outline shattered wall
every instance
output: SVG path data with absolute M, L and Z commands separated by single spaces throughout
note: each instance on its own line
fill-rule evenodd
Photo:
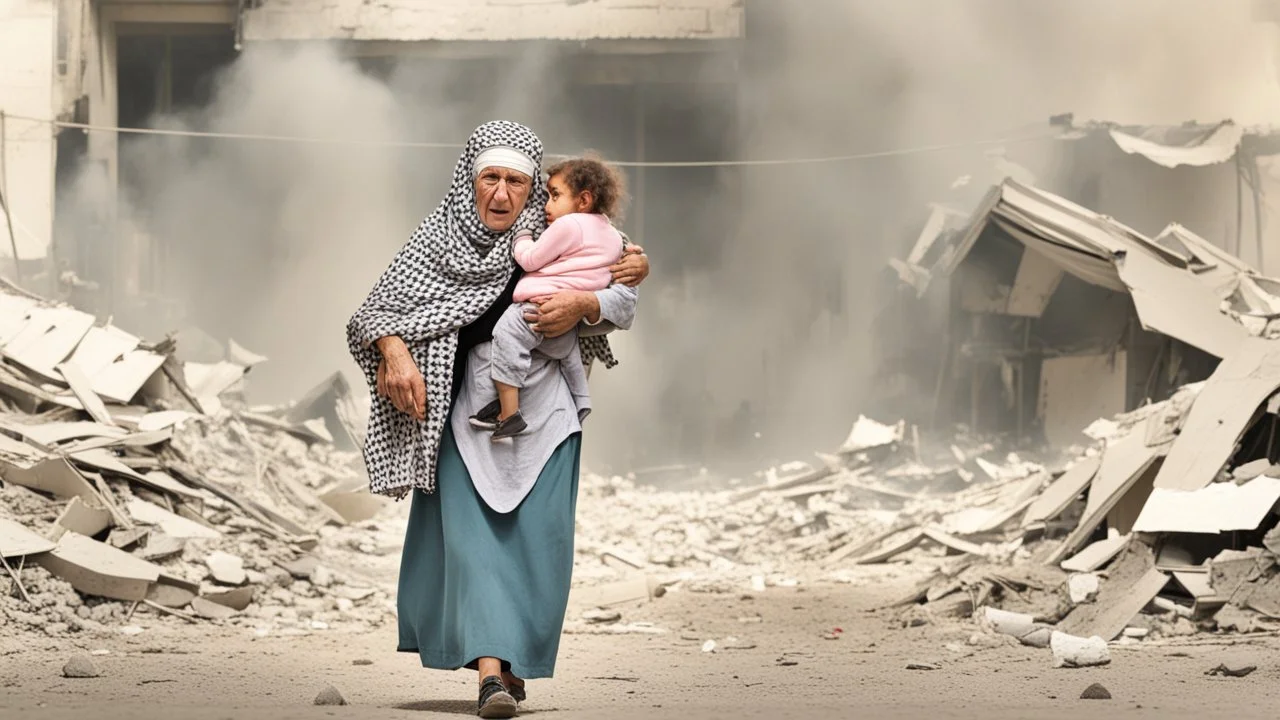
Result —
M 0 107 L 6 114 L 46 119 L 54 109 L 55 0 L 0 0 Z M 11 206 L 11 218 L 19 258 L 25 261 L 46 257 L 52 235 L 53 173 L 53 140 L 47 126 L 16 118 L 6 118 L 5 123 L 5 178 L 0 184 L 5 190 L 5 203 Z M 0 209 L 0 257 L 13 258 L 13 251 L 3 213 Z M 12 278 L 12 260 L 5 259 L 0 272 Z

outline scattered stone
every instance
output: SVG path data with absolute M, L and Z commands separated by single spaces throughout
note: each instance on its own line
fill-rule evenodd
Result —
M 315 697 L 314 704 L 318 706 L 344 706 L 348 704 L 340 692 L 333 685 L 328 685 Z
M 707 640 L 702 646 L 701 651 L 704 653 L 714 653 L 717 647 L 717 643 L 713 640 Z
M 1081 695 L 1081 699 L 1092 700 L 1108 700 L 1113 698 L 1110 693 L 1101 683 L 1093 683 L 1084 690 Z
M 82 655 L 73 657 L 64 664 L 62 671 L 63 676 L 67 678 L 95 678 L 100 677 L 101 672 L 89 656 Z
M 196 597 L 191 600 L 190 605 L 191 609 L 197 616 L 208 619 L 215 620 L 224 620 L 235 616 L 239 613 L 234 609 L 207 599 L 202 597 Z
M 940 665 L 932 663 L 915 662 L 911 662 L 906 665 L 906 670 L 911 670 L 932 671 L 941 669 Z
M 370 666 L 374 664 L 372 660 L 366 659 L 356 659 L 351 663 L 355 666 Z
M 581 617 L 585 622 L 596 624 L 612 623 L 620 621 L 622 617 L 621 613 L 617 611 L 600 609 L 590 609 L 583 612 Z
M 1220 676 L 1238 678 L 1246 677 L 1257 669 L 1257 665 L 1233 665 L 1221 664 L 1205 673 L 1212 676 Z
M 1146 638 L 1150 633 L 1150 629 L 1146 628 L 1130 627 L 1124 629 L 1122 635 L 1127 638 L 1140 639 Z

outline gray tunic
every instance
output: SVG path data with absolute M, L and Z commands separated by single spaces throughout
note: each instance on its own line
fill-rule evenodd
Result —
M 470 426 L 468 419 L 496 397 L 491 371 L 490 343 L 481 343 L 470 352 L 463 381 L 454 405 L 450 421 L 459 451 L 479 495 L 495 512 L 508 513 L 515 509 L 530 491 L 547 461 L 564 440 L 581 429 L 578 407 L 583 398 L 575 398 L 561 370 L 561 363 L 539 352 L 533 354 L 527 378 L 521 392 L 521 412 L 528 426 L 527 432 L 508 441 L 493 443 L 489 432 L 479 431 Z M 634 288 L 615 284 L 597 293 L 601 320 L 597 325 L 580 324 L 578 334 L 588 336 L 610 332 L 614 329 L 629 329 L 634 318 L 638 294 Z

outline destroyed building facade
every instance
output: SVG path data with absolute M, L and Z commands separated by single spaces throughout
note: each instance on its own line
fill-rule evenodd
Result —
M 978 431 L 1005 432 L 1063 447 L 1081 440 L 1080 431 L 1093 418 L 1131 410 L 1148 401 L 1160 401 L 1186 383 L 1205 379 L 1245 332 L 1262 334 L 1275 285 L 1257 266 L 1239 259 L 1237 248 L 1265 260 L 1272 218 L 1259 167 L 1272 161 L 1277 143 L 1271 130 L 1245 130 L 1229 122 L 1171 127 L 1124 127 L 1102 122 L 1075 127 L 1068 116 L 1053 122 L 1062 132 L 1022 155 L 1034 171 L 999 158 L 997 188 L 980 197 L 972 186 L 931 207 L 920 234 L 886 274 L 886 302 L 880 319 L 882 403 L 901 408 L 908 418 L 939 429 L 961 422 Z
M 212 100 L 215 74 L 252 48 L 290 49 L 325 44 L 372 76 L 386 78 L 396 67 L 404 75 L 445 76 L 457 119 L 483 111 L 487 88 L 531 52 L 546 60 L 546 77 L 565 78 L 571 90 L 562 99 L 582 122 L 572 129 L 549 119 L 539 124 L 548 149 L 577 153 L 585 145 L 614 158 L 645 160 L 680 155 L 727 157 L 734 133 L 685 134 L 686 127 L 731 128 L 737 101 L 734 74 L 745 23 L 742 2 L 718 0 L 498 3 L 443 0 L 366 3 L 355 0 L 215 0 L 138 2 L 131 0 L 25 0 L 13 4 L 0 35 L 0 107 L 7 112 L 8 157 L 17 253 L 42 294 L 71 297 L 79 306 L 123 318 L 136 329 L 152 322 L 174 326 L 184 311 L 173 302 L 178 290 L 168 285 L 182 240 L 166 228 L 148 226 L 145 213 L 126 224 L 117 215 L 137 180 L 138 138 L 109 128 L 151 128 L 158 117 L 197 112 Z M 682 196 L 666 192 L 663 183 L 640 170 L 630 179 L 636 201 L 629 228 L 636 236 L 661 232 Z M 66 198 L 75 183 L 88 184 L 97 204 L 90 217 L 68 217 L 55 198 Z M 470 128 L 442 130 L 446 136 L 402 140 L 456 143 Z M 103 128 L 89 132 L 49 126 L 49 119 Z M 665 212 L 649 211 L 660 202 L 668 206 Z

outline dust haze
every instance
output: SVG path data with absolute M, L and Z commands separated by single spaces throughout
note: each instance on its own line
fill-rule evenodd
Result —
M 638 230 L 634 203 L 625 228 L 650 252 L 655 272 L 642 291 L 640 315 L 633 332 L 613 336 L 621 366 L 593 377 L 597 411 L 587 425 L 589 464 L 620 472 L 675 462 L 744 471 L 838 445 L 859 411 L 892 420 L 894 408 L 872 407 L 872 323 L 889 256 L 901 252 L 924 220 L 925 202 L 954 198 L 951 183 L 962 174 L 975 177 L 974 193 L 998 178 L 1001 152 L 1040 174 L 1053 172 L 1051 161 L 1012 143 L 858 161 L 732 169 L 646 170 L 648 215 L 670 216 Z M 652 160 L 812 158 L 991 139 L 1044 136 L 1052 114 L 1149 124 L 1230 118 L 1251 125 L 1280 121 L 1275 26 L 1254 23 L 1247 0 L 1157 0 L 1042 2 L 1011 0 L 759 0 L 748 3 L 748 43 L 739 64 L 739 84 L 713 117 L 698 110 L 706 93 L 723 93 L 692 67 L 688 82 L 656 92 L 688 121 L 672 122 L 669 145 L 648 148 Z M 344 323 L 393 254 L 445 191 L 457 150 L 166 138 L 129 138 L 121 160 L 143 171 L 125 196 L 124 218 L 167 246 L 174 272 L 163 282 L 191 325 L 271 357 L 250 375 L 252 401 L 279 402 L 297 396 L 338 368 L 359 380 L 345 347 Z M 329 47 L 250 46 L 217 78 L 213 102 L 205 108 L 153 119 L 152 127 L 313 137 L 461 143 L 476 124 L 499 117 L 527 122 L 554 152 L 575 153 L 591 147 L 614 159 L 633 160 L 636 148 L 607 131 L 626 112 L 587 111 L 568 79 L 573 61 L 548 45 L 463 73 L 437 63 L 356 61 Z M 85 181 L 59 205 L 69 216 L 101 199 Z

